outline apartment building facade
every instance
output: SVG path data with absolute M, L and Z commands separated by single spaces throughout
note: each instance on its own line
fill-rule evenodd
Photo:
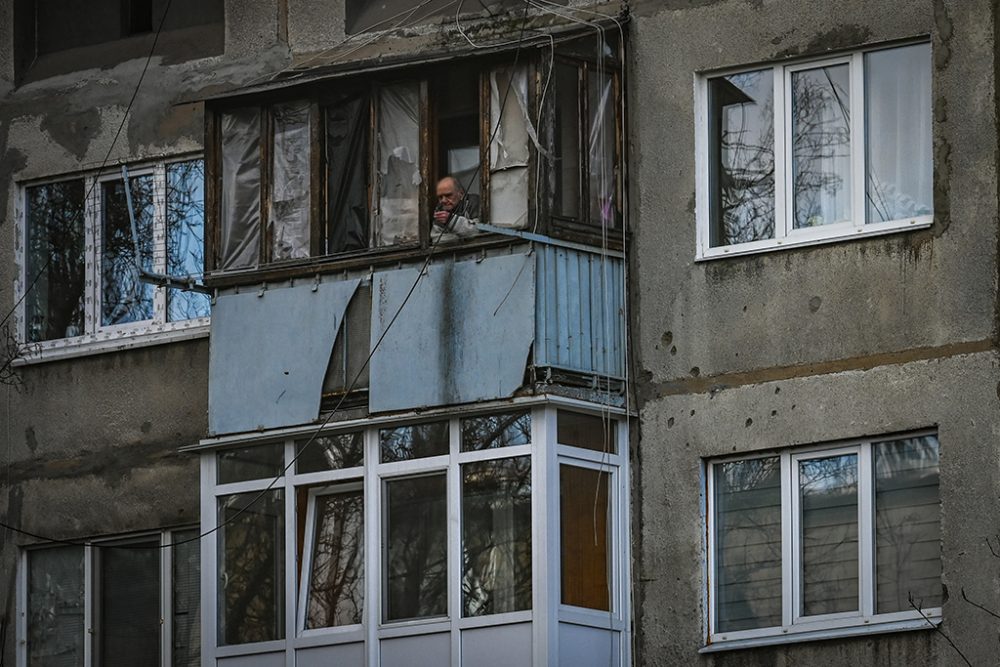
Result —
M 0 0 L 0 110 L 3 312 L 11 312 L 4 379 L 5 447 L 2 540 L 2 662 L 19 665 L 260 665 L 989 664 L 1000 598 L 995 513 L 998 472 L 998 218 L 995 9 L 990 2 L 715 2 L 320 2 L 102 2 L 81 11 L 74 3 Z M 433 222 L 447 202 L 438 186 L 460 191 L 459 214 Z

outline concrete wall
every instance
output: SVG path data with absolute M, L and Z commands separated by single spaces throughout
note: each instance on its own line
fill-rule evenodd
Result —
M 22 366 L 18 370 L 21 387 L 0 386 L 0 515 L 3 521 L 41 535 L 69 540 L 198 523 L 199 471 L 197 456 L 177 452 L 179 447 L 195 444 L 206 434 L 208 340 L 203 338 Z M 105 44 L 75 50 L 71 58 L 39 60 L 25 72 L 18 73 L 12 32 L 17 9 L 31 4 L 20 0 L 0 0 L 0 257 L 0 310 L 4 315 L 14 306 L 14 248 L 19 241 L 15 217 L 21 182 L 97 168 L 106 158 L 145 63 L 145 56 L 120 55 L 135 51 Z M 120 160 L 133 161 L 202 150 L 204 126 L 202 103 L 188 101 L 215 90 L 236 86 L 282 67 L 288 60 L 284 3 L 226 1 L 225 51 L 206 57 L 191 57 L 192 41 L 205 33 L 163 34 L 107 163 L 115 170 Z M 14 590 L 17 547 L 38 541 L 0 528 L 0 625 L 4 626 L 0 663 L 14 665 Z M 79 63 L 101 63 L 83 70 Z
M 990 2 L 899 0 L 893 3 L 695 0 L 634 3 L 630 65 L 630 202 L 634 234 L 632 310 L 641 434 L 635 454 L 638 664 L 694 664 L 704 640 L 705 598 L 703 465 L 707 457 L 937 426 L 940 437 L 944 580 L 948 590 L 943 627 L 975 664 L 994 664 L 996 621 L 960 599 L 961 587 L 991 609 L 1000 609 L 996 575 L 1000 562 L 991 555 L 984 539 L 996 533 L 1000 421 L 997 362 L 997 124 L 994 63 L 995 17 Z M 693 73 L 928 35 L 932 36 L 936 221 L 927 231 L 696 263 Z M 717 654 L 700 658 L 703 664 L 965 664 L 938 634 L 923 631 Z

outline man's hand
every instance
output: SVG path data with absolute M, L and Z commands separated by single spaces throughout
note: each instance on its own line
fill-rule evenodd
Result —
M 446 226 L 448 222 L 451 215 L 451 212 L 447 210 L 440 210 L 434 212 L 433 219 L 434 224 L 441 226 Z

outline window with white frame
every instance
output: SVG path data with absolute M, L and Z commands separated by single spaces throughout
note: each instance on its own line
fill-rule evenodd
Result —
M 698 80 L 700 130 L 697 135 L 698 177 L 698 255 L 701 259 L 889 232 L 932 224 L 933 217 L 932 92 L 930 43 L 877 48 L 825 58 L 702 76 Z
M 24 553 L 21 586 L 21 654 L 19 663 L 22 667 L 146 665 L 168 667 L 193 667 L 200 664 L 199 532 L 188 529 L 94 542 L 92 546 L 58 546 L 27 549 Z
M 927 625 L 925 618 L 940 618 L 942 599 L 939 494 L 939 447 L 936 435 L 927 432 L 886 440 L 856 442 L 709 462 L 710 643 L 836 631 L 848 633 L 854 628 L 896 630 Z
M 463 416 L 442 416 L 419 422 L 387 423 L 291 436 L 281 442 L 235 445 L 204 456 L 206 479 L 212 481 L 204 511 L 214 514 L 203 529 L 219 526 L 213 550 L 205 559 L 219 568 L 214 590 L 206 589 L 206 607 L 219 610 L 213 624 L 215 658 L 278 650 L 296 651 L 323 645 L 350 645 L 416 635 L 452 636 L 460 647 L 462 632 L 496 625 L 529 624 L 537 617 L 536 595 L 548 596 L 548 585 L 537 573 L 551 572 L 561 582 L 548 605 L 579 624 L 618 631 L 626 625 L 623 547 L 625 483 L 618 422 L 612 417 L 538 406 Z M 547 502 L 556 525 L 546 534 L 538 533 Z M 538 539 L 549 544 L 550 563 L 538 561 Z
M 128 179 L 135 224 L 129 214 L 125 187 L 120 174 L 95 172 L 66 180 L 28 185 L 24 189 L 24 246 L 19 290 L 23 297 L 21 340 L 43 349 L 65 344 L 68 338 L 78 342 L 205 325 L 209 314 L 209 297 L 195 292 L 155 287 L 141 279 L 141 270 L 191 279 L 201 278 L 204 262 L 204 166 L 200 157 L 131 168 Z

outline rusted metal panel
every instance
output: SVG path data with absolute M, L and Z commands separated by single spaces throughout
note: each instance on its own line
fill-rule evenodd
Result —
M 354 279 L 318 283 L 312 282 L 289 287 L 219 296 L 213 309 L 209 367 L 209 435 L 283 427 L 311 422 L 318 418 L 323 382 L 335 340 L 347 307 L 361 280 Z
M 538 291 L 536 310 L 535 365 L 553 367 L 620 378 L 624 376 L 624 343 L 623 264 L 621 258 L 551 245 L 540 245 L 536 248 Z
M 370 411 L 379 412 L 464 403 L 511 396 L 522 384 L 534 334 L 535 261 L 531 255 L 518 254 L 486 258 L 476 261 L 447 262 L 430 265 L 407 301 L 407 295 L 417 278 L 418 267 L 378 272 L 373 275 L 371 337 L 373 346 L 388 328 L 388 332 L 371 361 Z M 403 302 L 406 302 L 394 324 L 389 326 Z

